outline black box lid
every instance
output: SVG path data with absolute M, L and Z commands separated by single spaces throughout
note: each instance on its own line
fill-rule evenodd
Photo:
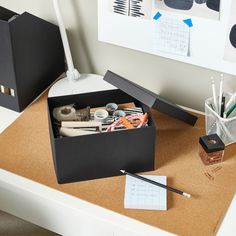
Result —
M 111 84 L 138 100 L 151 108 L 155 109 L 160 112 L 164 113 L 193 126 L 196 122 L 198 118 L 195 116 L 189 113 L 180 107 L 173 103 L 168 101 L 162 97 L 128 80 L 123 78 L 120 76 L 110 71 L 107 71 L 104 77 L 104 80 Z

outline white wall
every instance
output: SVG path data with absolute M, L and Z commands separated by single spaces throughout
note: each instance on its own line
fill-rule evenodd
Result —
M 151 55 L 103 43 L 97 41 L 97 0 L 60 0 L 62 7 L 66 26 L 69 32 L 69 37 L 75 63 L 81 72 L 92 72 L 100 74 L 104 74 L 108 69 L 138 83 L 143 86 L 166 97 L 176 103 L 196 109 L 204 110 L 204 100 L 211 95 L 210 76 L 220 77 L 220 73 L 183 63 Z M 0 5 L 20 13 L 27 11 L 49 21 L 56 23 L 56 19 L 53 8 L 52 1 L 48 0 L 0 0 Z M 225 86 L 225 90 L 230 91 L 236 91 L 236 76 L 226 75 Z

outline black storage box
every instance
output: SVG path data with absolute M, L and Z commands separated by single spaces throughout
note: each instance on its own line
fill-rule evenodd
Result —
M 194 125 L 197 119 L 196 117 L 188 113 L 176 105 L 169 102 L 157 95 L 109 71 L 108 71 L 103 79 L 109 82 L 120 89 L 102 91 L 75 95 L 55 97 L 48 98 L 48 107 L 50 135 L 54 164 L 58 182 L 65 183 L 106 177 L 120 175 L 120 168 L 130 172 L 141 172 L 154 170 L 156 129 L 149 107 L 155 108 L 161 111 L 171 115 L 192 125 Z M 114 102 L 118 104 L 133 102 L 139 107 L 142 107 L 144 112 L 147 112 L 149 116 L 148 126 L 137 129 L 117 131 L 117 132 L 102 133 L 83 136 L 58 138 L 57 134 L 58 132 L 52 113 L 55 107 L 76 103 L 77 107 L 83 108 L 87 106 L 94 107 L 100 107 L 105 105 L 110 102 Z
M 60 34 L 58 27 L 26 12 L 20 15 L 7 9 L 0 7 L 0 105 L 19 112 L 23 110 L 28 105 L 65 71 L 64 52 Z

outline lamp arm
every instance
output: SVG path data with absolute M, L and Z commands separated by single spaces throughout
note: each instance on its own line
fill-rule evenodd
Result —
M 79 79 L 80 75 L 80 74 L 77 69 L 74 68 L 71 52 L 66 31 L 62 17 L 59 5 L 58 0 L 53 0 L 54 7 L 56 14 L 62 40 L 65 53 L 67 63 L 68 67 L 67 76 L 69 80 L 75 80 Z

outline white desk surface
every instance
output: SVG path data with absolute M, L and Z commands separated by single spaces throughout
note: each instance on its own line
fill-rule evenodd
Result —
M 19 117 L 21 113 L 16 112 L 5 108 L 0 106 L 0 134 L 8 127 Z
M 100 235 L 104 236 L 109 235 L 127 235 L 131 236 L 142 235 L 173 235 L 164 231 L 145 224 L 92 204 L 63 193 L 22 177 L 1 169 L 0 170 L 0 190 L 5 190 L 0 192 L 0 208 L 5 211 L 12 214 L 43 227 L 63 235 Z M 235 235 L 236 229 L 235 218 L 236 220 L 236 195 L 235 195 L 225 217 L 217 234 L 219 236 L 228 235 L 226 236 Z M 19 116 L 19 114 L 2 108 L 0 110 L 1 117 L 0 130 L 4 130 L 7 126 Z M 93 219 L 93 227 L 89 227 L 91 224 L 91 219 Z M 40 211 L 43 216 L 39 217 L 38 212 Z M 31 211 L 31 209 L 39 209 L 36 211 Z

